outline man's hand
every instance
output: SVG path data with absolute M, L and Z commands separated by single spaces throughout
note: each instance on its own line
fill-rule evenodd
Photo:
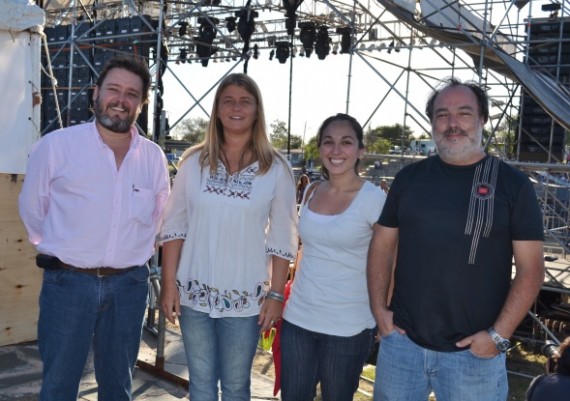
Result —
M 462 348 L 469 347 L 472 352 L 477 356 L 484 358 L 491 358 L 497 355 L 499 352 L 494 342 L 491 337 L 487 331 L 483 330 L 471 335 L 456 343 L 456 347 Z

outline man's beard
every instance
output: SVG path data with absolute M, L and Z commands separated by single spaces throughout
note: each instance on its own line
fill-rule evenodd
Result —
M 107 129 L 113 132 L 118 133 L 128 133 L 133 125 L 137 116 L 137 114 L 128 114 L 126 118 L 122 120 L 120 117 L 116 116 L 113 117 L 107 114 L 101 105 L 98 98 L 94 100 L 94 109 L 95 115 L 97 122 Z M 114 107 L 120 104 L 109 104 L 109 107 Z M 126 108 L 127 113 L 129 113 L 130 109 Z
M 470 136 L 466 131 L 458 128 L 445 130 L 447 131 L 435 141 L 437 151 L 439 155 L 450 157 L 460 156 L 466 153 L 476 152 L 481 149 L 482 135 L 482 131 L 476 133 L 475 137 Z M 468 143 L 460 148 L 454 148 L 453 144 L 446 143 L 446 137 L 453 134 L 458 134 L 468 138 Z M 433 134 L 431 134 L 433 138 L 437 137 Z

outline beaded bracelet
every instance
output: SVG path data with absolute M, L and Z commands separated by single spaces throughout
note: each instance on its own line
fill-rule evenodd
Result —
M 279 293 L 272 290 L 271 289 L 268 293 L 267 291 L 266 297 L 280 302 L 283 303 L 284 301 L 284 295 Z

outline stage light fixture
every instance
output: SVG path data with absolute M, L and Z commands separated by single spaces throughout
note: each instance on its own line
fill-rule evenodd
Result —
M 314 44 L 316 39 L 316 28 L 314 23 L 309 21 L 301 22 L 297 25 L 300 29 L 299 38 L 302 42 L 306 57 L 310 57 L 313 51 Z
M 269 58 L 270 61 L 273 60 L 275 54 L 275 50 L 273 49 L 270 51 Z
M 288 36 L 293 36 L 295 32 L 295 28 L 297 24 L 296 21 L 296 10 L 304 0 L 283 0 L 283 6 L 286 10 L 285 16 L 287 17 L 285 24 L 287 30 Z
M 338 53 L 339 46 L 338 43 L 335 43 L 333 46 L 333 47 L 332 51 L 333 55 L 337 55 Z
M 187 50 L 184 48 L 183 47 L 180 51 L 179 58 L 182 63 L 186 63 L 187 59 Z
M 185 36 L 188 34 L 188 22 L 184 21 L 177 22 L 179 23 L 177 24 L 180 25 L 179 30 L 178 32 L 180 37 Z
M 253 49 L 253 58 L 257 60 L 259 57 L 259 48 L 257 44 L 254 44 Z
M 541 7 L 542 11 L 554 11 L 552 12 L 559 11 L 561 8 L 561 4 L 559 3 L 552 3 L 548 4 L 543 4 Z
M 276 51 L 275 55 L 279 62 L 279 63 L 284 64 L 287 60 L 289 58 L 290 52 L 290 46 L 289 42 L 281 41 L 280 41 L 276 43 Z
M 320 60 L 324 60 L 330 51 L 330 46 L 331 40 L 328 33 L 328 27 L 324 25 L 319 27 L 315 43 L 315 50 L 319 59 Z
M 391 53 L 394 47 L 394 40 L 392 40 L 390 44 L 388 46 L 388 54 L 392 54 Z
M 255 23 L 254 18 L 258 17 L 258 13 L 247 8 L 235 13 L 239 18 L 237 26 L 239 34 L 243 40 L 250 38 L 253 33 L 255 29 Z
M 218 50 L 212 46 L 213 41 L 217 34 L 217 31 L 214 25 L 219 23 L 219 20 L 215 18 L 211 18 L 199 17 L 198 20 L 198 24 L 200 24 L 199 31 L 199 37 L 194 39 L 198 41 L 197 46 L 197 53 L 203 66 L 206 67 L 208 63 L 210 56 L 214 54 Z
M 340 52 L 341 54 L 350 53 L 352 44 L 351 32 L 351 28 L 349 27 L 340 27 L 336 29 L 337 33 L 341 34 L 341 43 L 340 41 L 341 48 Z
M 226 23 L 226 27 L 229 33 L 233 32 L 236 28 L 236 18 L 234 17 L 228 17 L 225 19 Z

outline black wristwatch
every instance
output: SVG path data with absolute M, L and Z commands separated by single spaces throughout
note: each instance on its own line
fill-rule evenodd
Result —
M 509 348 L 510 348 L 511 344 L 509 340 L 503 337 L 492 327 L 490 327 L 487 331 L 491 338 L 495 344 L 497 349 L 502 353 L 506 352 Z

